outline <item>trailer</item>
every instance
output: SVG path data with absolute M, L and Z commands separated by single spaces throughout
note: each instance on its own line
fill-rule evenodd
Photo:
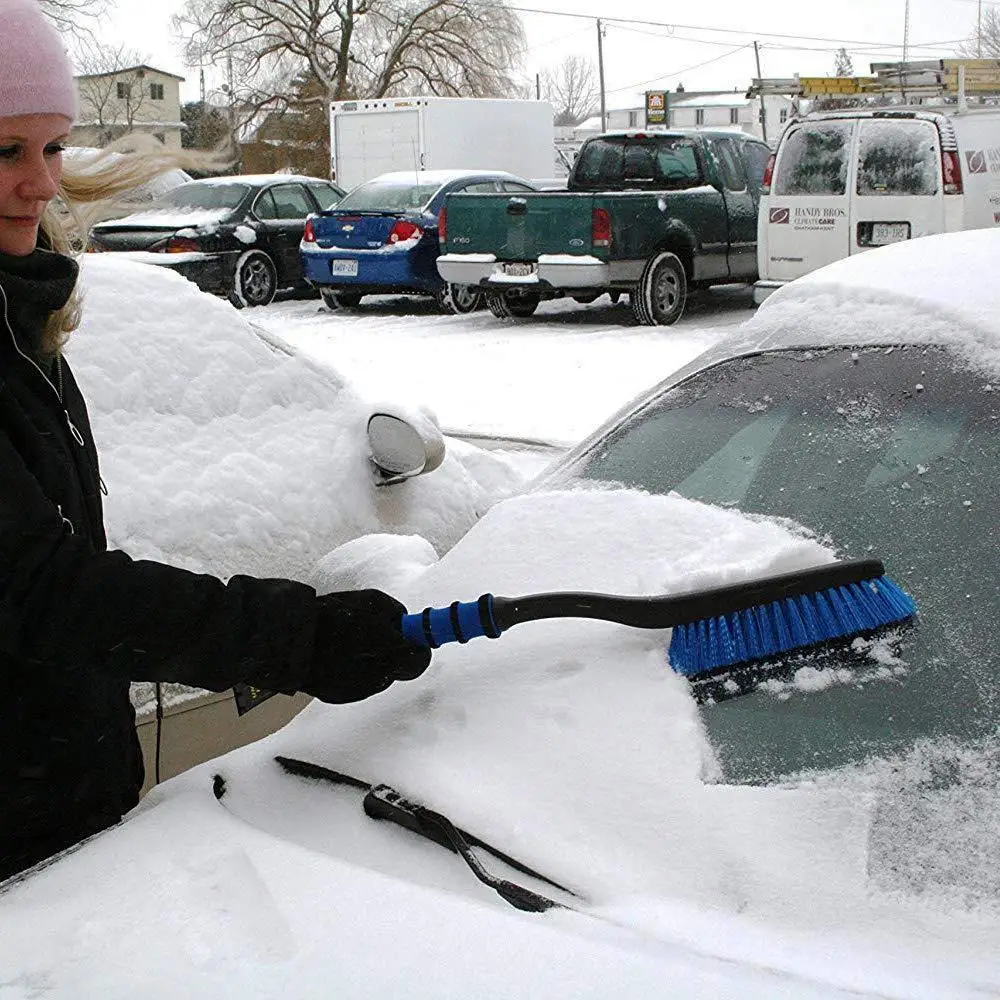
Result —
M 422 171 L 447 169 L 504 170 L 527 179 L 552 177 L 555 153 L 554 110 L 550 103 L 539 101 L 433 97 L 416 97 L 330 102 L 331 179 L 346 191 L 384 172 L 404 170 Z

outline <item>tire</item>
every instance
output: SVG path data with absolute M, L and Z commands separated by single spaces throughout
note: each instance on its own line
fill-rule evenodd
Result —
M 487 306 L 492 314 L 499 319 L 507 319 L 511 318 L 511 312 L 509 311 L 506 297 L 500 294 L 487 292 L 486 297 Z
M 664 251 L 651 258 L 644 269 L 638 286 L 630 297 L 634 317 L 641 325 L 671 325 L 679 319 L 684 311 L 687 292 L 687 282 L 685 270 L 679 258 L 672 252 Z
M 450 314 L 468 314 L 483 308 L 483 293 L 473 286 L 450 284 L 445 284 L 437 298 L 439 306 L 443 312 Z
M 322 288 L 320 292 L 323 301 L 328 308 L 333 311 L 337 311 L 343 308 L 356 308 L 360 303 L 363 296 L 361 293 L 353 292 L 335 292 L 327 288 Z
M 229 300 L 239 306 L 263 306 L 269 304 L 274 298 L 277 288 L 277 277 L 275 265 L 269 256 L 261 251 L 250 251 L 239 261 L 234 278 L 234 288 Z
M 511 296 L 506 298 L 505 302 L 509 315 L 518 318 L 528 318 L 534 314 L 540 302 L 540 296 L 536 294 L 529 294 L 521 296 Z

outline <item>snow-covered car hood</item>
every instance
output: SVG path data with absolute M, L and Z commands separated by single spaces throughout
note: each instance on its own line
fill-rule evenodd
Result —
M 156 789 L 124 824 L 9 890 L 0 907 L 0 968 L 64 996 L 75 981 L 116 985 L 112 955 L 154 997 L 162 977 L 175 994 L 269 996 L 278 988 L 295 997 L 322 996 L 332 978 L 347 996 L 368 996 L 375 968 L 381 985 L 410 977 L 406 996 L 648 996 L 670 983 L 672 997 L 839 996 L 962 997 L 1000 988 L 1000 931 L 995 920 L 882 891 L 869 849 L 874 794 L 864 782 L 812 782 L 773 788 L 716 785 L 712 754 L 686 683 L 666 663 L 667 632 L 641 632 L 598 621 L 526 623 L 500 638 L 439 649 L 426 675 L 357 706 L 313 705 L 273 737 L 196 769 Z M 579 490 L 525 495 L 499 503 L 439 562 L 411 580 L 403 595 L 411 609 L 479 596 L 567 589 L 643 594 L 676 592 L 824 562 L 835 556 L 792 524 L 743 515 L 682 499 L 622 491 Z M 385 782 L 580 894 L 586 919 L 561 909 L 538 915 L 515 914 L 473 878 L 454 854 L 363 816 L 359 792 L 286 775 L 272 760 L 276 754 L 311 761 L 374 783 Z
M 105 504 L 110 543 L 136 557 L 161 559 L 198 571 L 228 576 L 236 572 L 308 580 L 317 561 L 337 545 L 375 530 L 424 536 L 440 553 L 450 547 L 495 500 L 520 487 L 524 479 L 509 459 L 451 440 L 444 464 L 432 473 L 398 485 L 375 489 L 365 429 L 374 406 L 331 369 L 297 356 L 272 335 L 266 344 L 240 312 L 167 269 L 149 267 L 108 254 L 83 257 L 84 321 L 66 350 L 88 402 L 108 493 Z

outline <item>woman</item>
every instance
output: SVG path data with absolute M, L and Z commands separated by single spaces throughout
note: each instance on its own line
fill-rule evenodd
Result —
M 235 577 L 226 582 L 106 550 L 98 462 L 83 398 L 59 349 L 78 321 L 77 264 L 62 251 L 69 245 L 50 202 L 59 193 L 70 208 L 75 198 L 96 198 L 125 185 L 94 174 L 62 180 L 61 154 L 75 113 L 75 83 L 62 43 L 33 0 L 0 0 L 0 879 L 8 876 L 114 823 L 138 802 L 144 772 L 129 696 L 130 680 L 168 680 L 221 690 L 240 682 L 287 693 L 302 691 L 334 704 L 360 700 L 425 670 L 430 653 L 405 642 L 397 628 L 403 605 L 376 590 L 317 596 L 312 589 L 292 581 Z M 173 164 L 163 155 L 159 162 L 131 168 L 128 183 Z

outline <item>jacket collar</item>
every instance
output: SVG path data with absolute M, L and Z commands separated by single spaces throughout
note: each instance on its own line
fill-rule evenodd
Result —
M 0 315 L 6 298 L 6 324 L 0 323 L 0 340 L 13 335 L 16 347 L 33 356 L 38 356 L 46 323 L 51 313 L 63 307 L 69 299 L 76 282 L 79 268 L 76 262 L 70 258 L 47 250 L 38 249 L 26 256 L 13 256 L 0 253 L 0 288 L 4 292 L 0 299 Z

